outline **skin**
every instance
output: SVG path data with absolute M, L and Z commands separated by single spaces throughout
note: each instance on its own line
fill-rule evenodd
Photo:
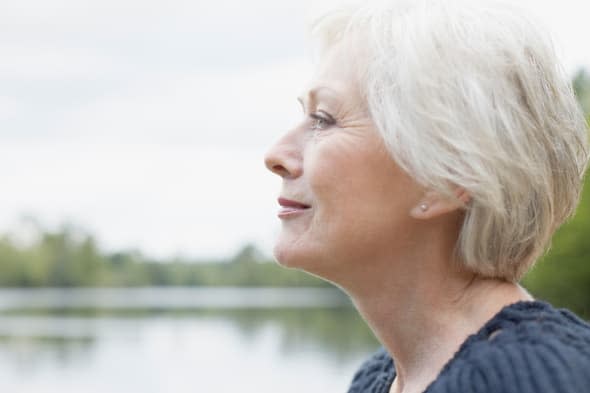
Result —
M 481 277 L 463 269 L 453 258 L 453 249 L 458 238 L 464 212 L 463 207 L 470 197 L 463 189 L 456 189 L 456 199 L 451 200 L 421 186 L 399 167 L 387 151 L 362 98 L 351 59 L 344 43 L 333 46 L 324 56 L 310 86 L 300 98 L 304 110 L 303 120 L 278 140 L 265 157 L 266 167 L 283 179 L 281 196 L 311 206 L 300 213 L 282 219 L 282 228 L 274 248 L 275 257 L 284 266 L 301 269 L 335 283 L 347 293 L 376 336 L 395 360 L 397 376 L 390 389 L 391 393 L 423 392 L 470 334 L 474 333 L 504 306 L 522 300 L 533 300 L 519 285 L 501 280 Z

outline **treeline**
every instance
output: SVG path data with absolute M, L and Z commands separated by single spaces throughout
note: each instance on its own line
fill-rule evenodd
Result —
M 247 245 L 235 256 L 225 261 L 155 260 L 144 257 L 138 252 L 103 253 L 99 250 L 93 237 L 72 226 L 63 226 L 60 230 L 52 231 L 37 229 L 36 239 L 21 246 L 10 234 L 0 238 L 0 287 L 125 287 L 148 286 L 323 286 L 327 284 L 318 279 L 298 271 L 283 269 L 273 262 L 265 259 L 253 245 Z

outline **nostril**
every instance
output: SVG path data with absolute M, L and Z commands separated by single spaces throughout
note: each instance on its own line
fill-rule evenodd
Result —
M 280 145 L 276 145 L 265 155 L 265 167 L 272 172 L 284 178 L 291 178 L 299 176 L 302 171 L 302 161 L 300 156 L 289 145 L 290 149 L 284 144 Z
M 280 176 L 284 176 L 288 175 L 288 171 L 284 164 L 284 160 L 275 150 L 271 150 L 265 157 L 265 165 L 267 169 L 276 174 Z
M 277 166 L 279 161 L 276 159 L 275 155 L 271 155 L 271 152 L 268 152 L 264 157 L 264 163 L 267 169 L 271 171 L 274 171 L 274 167 Z
M 289 171 L 282 165 L 280 164 L 276 164 L 271 167 L 271 171 L 283 177 L 285 177 L 289 175 Z

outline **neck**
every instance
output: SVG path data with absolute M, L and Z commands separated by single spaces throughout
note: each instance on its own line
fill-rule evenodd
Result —
M 451 358 L 468 336 L 476 332 L 490 319 L 505 306 L 521 300 L 532 300 L 529 294 L 516 284 L 496 279 L 486 279 L 460 269 L 452 261 L 450 249 L 440 244 L 426 242 L 432 246 L 421 248 L 420 255 L 389 258 L 373 261 L 370 266 L 364 265 L 362 272 L 357 272 L 354 282 L 348 281 L 342 287 L 351 297 L 357 308 L 377 337 L 394 359 L 397 374 L 391 392 L 422 392 L 436 377 L 442 368 Z

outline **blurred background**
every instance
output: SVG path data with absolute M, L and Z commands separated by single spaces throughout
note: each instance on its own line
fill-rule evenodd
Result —
M 304 32 L 312 1 L 228 0 L 215 1 L 157 0 L 0 0 L 0 337 L 0 392 L 225 392 L 238 389 L 242 392 L 344 392 L 356 367 L 378 344 L 343 294 L 326 283 L 302 273 L 278 268 L 269 255 L 280 224 L 275 214 L 280 181 L 264 169 L 262 155 L 277 137 L 301 117 L 297 99 L 311 72 Z M 551 250 L 525 279 L 525 286 L 536 296 L 590 318 L 590 187 L 587 183 L 577 215 L 556 234 Z M 558 51 L 586 114 L 590 114 L 590 25 L 583 5 L 574 0 L 519 2 L 547 24 L 556 39 Z

